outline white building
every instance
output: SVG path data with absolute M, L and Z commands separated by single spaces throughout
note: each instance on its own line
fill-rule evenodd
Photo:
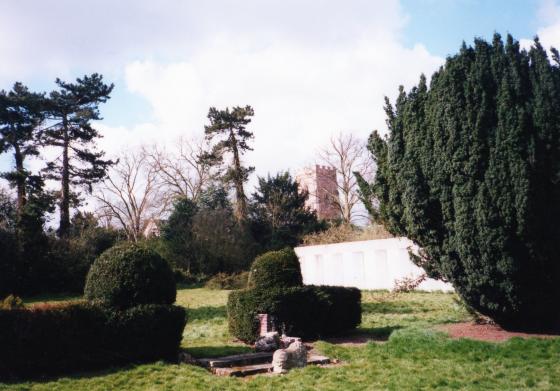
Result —
M 304 284 L 355 287 L 362 289 L 394 289 L 396 281 L 406 278 L 417 278 L 424 272 L 411 261 L 409 254 L 409 249 L 416 250 L 414 244 L 406 238 L 392 238 L 390 239 L 382 239 L 300 247 L 294 249 L 299 258 Z M 437 290 L 448 291 L 453 291 L 451 284 L 432 279 L 427 279 L 421 283 L 417 289 L 429 291 Z

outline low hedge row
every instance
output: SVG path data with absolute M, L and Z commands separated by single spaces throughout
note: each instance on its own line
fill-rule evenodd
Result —
M 122 310 L 117 310 L 93 304 L 80 303 L 60 306 L 47 306 L 40 308 L 0 310 L 0 378 L 37 377 L 71 372 L 77 370 L 106 368 L 113 365 L 162 359 L 176 359 L 186 320 L 186 313 L 182 307 L 166 305 L 152 304 L 141 305 Z
M 311 339 L 336 335 L 355 328 L 361 321 L 361 293 L 359 289 L 351 288 L 324 286 L 301 286 L 299 287 L 260 289 L 255 288 L 230 292 L 228 299 L 228 324 L 230 333 L 237 338 L 248 343 L 253 343 L 258 336 L 258 323 L 257 314 L 266 313 L 273 316 L 276 329 L 280 331 L 285 331 L 288 335 Z

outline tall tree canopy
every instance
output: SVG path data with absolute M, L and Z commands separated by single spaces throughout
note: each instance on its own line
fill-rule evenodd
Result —
M 505 44 L 499 35 L 495 35 L 492 44 L 477 38 L 473 47 L 463 46 L 458 54 L 447 59 L 445 65 L 433 75 L 429 88 L 424 77 L 408 94 L 401 88 L 394 108 L 387 100 L 386 110 L 389 135 L 386 139 L 373 132 L 368 146 L 378 166 L 376 181 L 370 185 L 361 182 L 364 196 L 374 195 L 380 200 L 379 216 L 393 234 L 407 236 L 423 249 L 416 261 L 432 276 L 449 280 L 469 305 L 506 327 L 527 328 L 560 328 L 560 312 L 555 309 L 560 293 L 560 65 L 558 52 L 552 48 L 552 61 L 537 39 L 530 51 L 521 50 L 518 43 L 509 35 Z
M 251 216 L 253 235 L 262 247 L 267 250 L 280 249 L 286 246 L 296 246 L 304 235 L 319 229 L 323 226 L 318 222 L 316 213 L 305 205 L 308 195 L 307 191 L 300 191 L 298 183 L 292 178 L 288 172 L 283 172 L 271 177 L 270 174 L 267 178 L 259 177 L 256 192 L 252 194 Z
M 254 171 L 254 167 L 247 167 L 242 164 L 242 155 L 247 151 L 253 150 L 248 143 L 254 137 L 252 132 L 248 131 L 246 127 L 251 121 L 254 111 L 250 105 L 243 107 L 235 107 L 230 111 L 228 107 L 224 110 L 218 110 L 212 106 L 209 110 L 208 117 L 211 125 L 205 126 L 206 139 L 213 142 L 212 150 L 203 157 L 204 160 L 218 164 L 223 164 L 226 155 L 231 155 L 231 162 L 227 163 L 227 168 L 223 178 L 224 182 L 231 184 L 235 190 L 235 215 L 238 221 L 244 221 L 247 216 L 247 203 L 246 196 L 244 192 L 244 184 L 247 180 L 250 173 Z
M 235 272 L 245 269 L 250 261 L 254 258 L 256 247 L 248 229 L 245 224 L 238 224 L 234 216 L 224 189 L 218 186 L 212 186 L 201 193 L 197 203 L 186 197 L 177 198 L 174 204 L 173 209 L 162 231 L 162 242 L 165 255 L 176 267 L 190 273 L 198 273 L 213 274 L 219 272 Z
M 17 190 L 17 213 L 20 217 L 27 200 L 26 193 L 26 181 L 30 174 L 25 165 L 25 158 L 39 155 L 40 135 L 39 125 L 44 121 L 44 94 L 30 92 L 27 87 L 17 81 L 10 92 L 0 91 L 0 154 L 11 151 L 14 158 L 14 170 L 2 174 Z
M 62 154 L 54 161 L 49 162 L 45 170 L 47 178 L 60 181 L 61 187 L 59 198 L 60 217 L 59 234 L 62 238 L 67 236 L 70 228 L 70 205 L 78 203 L 79 191 L 71 188 L 72 185 L 86 185 L 91 191 L 91 185 L 103 179 L 106 175 L 108 167 L 115 163 L 110 160 L 103 160 L 104 152 L 95 150 L 95 143 L 101 136 L 97 130 L 93 127 L 91 121 L 100 120 L 99 105 L 106 102 L 109 98 L 114 86 L 105 84 L 101 75 L 97 74 L 76 79 L 76 83 L 70 83 L 57 79 L 56 83 L 60 89 L 49 94 L 48 115 L 52 123 L 44 132 L 45 144 L 59 148 Z

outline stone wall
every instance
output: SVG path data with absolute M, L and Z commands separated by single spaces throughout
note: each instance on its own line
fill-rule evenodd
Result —
M 393 238 L 389 239 L 382 239 L 331 244 L 300 247 L 294 249 L 299 258 L 304 284 L 311 285 L 324 285 L 354 287 L 361 289 L 395 289 L 395 282 L 403 279 L 416 278 L 422 274 L 423 270 L 415 265 L 410 258 L 408 250 L 417 251 L 417 249 L 411 241 L 405 238 Z M 427 279 L 419 285 L 418 290 L 435 290 L 452 291 L 453 287 L 449 284 L 432 279 Z

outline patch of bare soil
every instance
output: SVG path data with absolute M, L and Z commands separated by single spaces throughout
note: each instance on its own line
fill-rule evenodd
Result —
M 505 341 L 513 337 L 532 338 L 551 338 L 560 337 L 558 334 L 547 334 L 533 333 L 515 332 L 504 330 L 500 326 L 493 324 L 479 324 L 471 322 L 467 322 L 463 323 L 449 324 L 437 326 L 437 329 L 448 333 L 451 338 L 468 338 L 476 340 L 495 342 L 500 342 Z

